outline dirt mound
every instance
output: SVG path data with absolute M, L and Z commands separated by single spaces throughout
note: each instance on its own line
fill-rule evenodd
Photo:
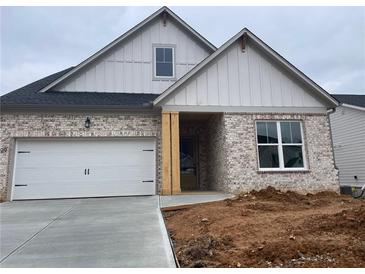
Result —
M 227 250 L 233 246 L 232 238 L 228 235 L 221 237 L 215 237 L 211 235 L 205 235 L 188 241 L 184 248 L 177 251 L 177 255 L 178 254 L 182 264 L 191 267 L 212 267 L 223 266 L 220 262 L 212 260 L 212 258 L 219 252 Z
M 327 205 L 331 199 L 338 199 L 339 195 L 334 192 L 325 191 L 314 194 L 308 194 L 304 195 L 293 191 L 289 191 L 283 192 L 272 187 L 266 187 L 268 188 L 257 191 L 254 190 L 247 194 L 248 197 L 253 197 L 260 200 L 280 202 L 284 204 L 297 204 L 318 205 L 316 206 L 323 205 Z M 242 194 L 238 196 L 242 197 Z
M 345 209 L 337 213 L 313 217 L 304 223 L 304 227 L 310 230 L 316 229 L 317 232 L 331 232 L 342 233 L 347 235 L 360 236 L 365 239 L 365 204 L 358 207 L 354 207 L 347 209 Z
M 232 199 L 213 203 L 200 205 L 184 210 L 166 212 L 165 217 L 168 229 L 173 240 L 181 267 L 365 267 L 365 200 L 355 200 L 350 197 L 330 192 L 323 192 L 315 194 L 303 195 L 293 192 L 282 192 L 272 188 L 239 195 Z
M 274 201 L 290 203 L 296 203 L 309 200 L 308 199 L 308 197 L 291 191 L 283 192 L 272 187 L 268 187 L 268 188 L 257 191 L 254 191 L 256 190 L 250 192 L 249 195 L 252 196 L 256 197 L 257 199 Z

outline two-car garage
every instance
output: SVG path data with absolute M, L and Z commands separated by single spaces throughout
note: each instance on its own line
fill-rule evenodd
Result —
M 12 200 L 63 198 L 117 196 L 140 195 L 154 195 L 156 191 L 156 143 L 154 138 L 107 138 L 103 139 L 81 138 L 61 138 L 57 139 L 18 139 L 16 142 L 13 174 L 12 195 Z

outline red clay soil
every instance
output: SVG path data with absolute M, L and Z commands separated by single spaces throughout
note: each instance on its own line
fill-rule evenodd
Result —
M 356 200 L 348 196 L 341 195 L 331 192 L 323 192 L 313 195 L 301 195 L 294 192 L 280 192 L 271 187 L 264 190 L 240 195 L 232 199 L 206 204 L 197 205 L 190 208 L 165 212 L 164 214 L 168 229 L 174 244 L 175 250 L 181 267 L 365 267 L 365 200 Z

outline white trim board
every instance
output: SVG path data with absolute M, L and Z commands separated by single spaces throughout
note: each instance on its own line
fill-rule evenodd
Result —
M 191 112 L 232 112 L 255 113 L 314 113 L 327 114 L 327 108 L 315 107 L 267 107 L 245 106 L 162 106 L 162 111 L 168 111 Z

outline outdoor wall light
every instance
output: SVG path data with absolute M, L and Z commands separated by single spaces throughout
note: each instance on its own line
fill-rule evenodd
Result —
M 85 121 L 85 128 L 90 128 L 91 124 L 91 121 L 89 117 L 87 117 Z

